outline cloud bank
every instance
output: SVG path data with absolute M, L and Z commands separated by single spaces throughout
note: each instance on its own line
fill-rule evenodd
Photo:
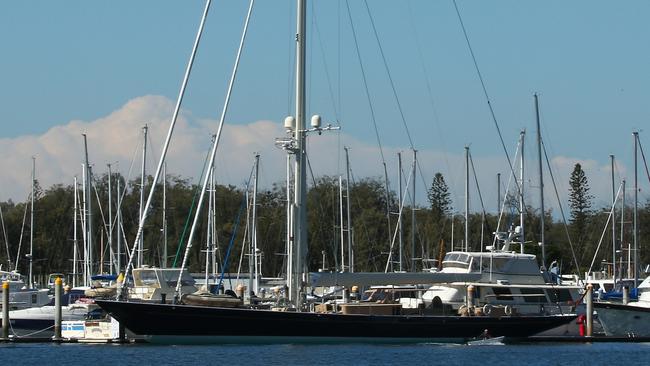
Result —
M 0 139 L 0 152 L 4 158 L 0 162 L 0 200 L 24 201 L 30 189 L 31 157 L 36 157 L 36 177 L 44 189 L 56 183 L 71 184 L 74 176 L 81 177 L 81 165 L 84 160 L 82 133 L 87 135 L 90 161 L 96 174 L 107 173 L 107 164 L 111 163 L 112 169 L 132 178 L 139 176 L 142 145 L 142 127 L 146 124 L 149 128 L 147 171 L 152 175 L 158 162 L 173 108 L 173 101 L 161 96 L 141 96 L 133 99 L 107 116 L 91 121 L 75 120 L 53 127 L 43 134 Z M 261 154 L 260 184 L 267 187 L 285 179 L 286 154 L 274 146 L 275 137 L 285 136 L 281 122 L 263 120 L 245 123 L 227 121 L 220 141 L 216 164 L 217 178 L 220 183 L 241 186 L 249 176 L 255 153 Z M 315 176 L 344 174 L 343 146 L 349 146 L 353 174 L 357 180 L 366 177 L 383 178 L 384 172 L 379 147 L 363 142 L 343 131 L 310 136 L 308 141 L 311 166 Z M 217 120 L 196 118 L 190 111 L 182 111 L 175 128 L 167 159 L 167 172 L 194 180 L 198 178 L 211 145 L 211 137 L 217 130 Z M 455 153 L 430 150 L 418 151 L 418 170 L 416 196 L 418 204 L 426 204 L 425 186 L 429 186 L 433 174 L 438 171 L 444 174 L 451 190 L 455 209 L 462 212 L 464 192 L 464 164 L 463 147 L 459 147 Z M 601 165 L 596 161 L 561 156 L 552 158 L 553 173 L 558 184 L 560 199 L 565 206 L 568 189 L 568 179 L 575 163 L 580 162 L 587 173 L 597 207 L 606 206 L 611 198 L 611 182 L 609 165 Z M 502 175 L 502 187 L 507 186 L 509 169 L 503 156 L 474 156 L 474 163 L 484 205 L 488 212 L 496 212 L 497 192 L 496 176 L 499 171 Z M 397 188 L 397 153 L 401 151 L 405 183 L 411 170 L 412 154 L 407 148 L 385 147 L 383 151 L 385 157 L 392 190 Z M 528 204 L 538 206 L 539 186 L 536 175 L 537 162 L 530 157 L 526 169 L 532 175 L 525 183 Z M 557 212 L 557 200 L 547 172 L 545 182 L 546 206 Z M 470 197 L 472 210 L 477 212 L 481 207 L 478 191 L 472 177 Z M 619 165 L 619 174 L 625 176 L 626 168 Z

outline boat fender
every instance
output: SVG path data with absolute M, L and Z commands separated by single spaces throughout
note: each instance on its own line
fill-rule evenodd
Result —
M 512 314 L 512 307 L 510 305 L 506 305 L 504 309 L 504 314 L 508 316 L 511 316 Z
M 461 305 L 458 310 L 458 314 L 461 316 L 469 316 L 469 311 L 467 306 L 465 305 Z
M 489 304 L 485 304 L 483 307 L 483 314 L 488 315 L 490 315 L 492 311 L 493 306 Z

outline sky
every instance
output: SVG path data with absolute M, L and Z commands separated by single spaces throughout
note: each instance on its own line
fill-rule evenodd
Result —
M 32 156 L 36 157 L 36 177 L 43 186 L 71 183 L 75 175 L 80 177 L 83 158 L 82 132 L 88 135 L 89 155 L 96 174 L 106 173 L 108 163 L 126 176 L 138 177 L 142 128 L 147 123 L 150 132 L 149 175 L 157 163 L 205 2 L 201 1 L 117 0 L 108 2 L 70 1 L 65 2 L 13 1 L 4 3 L 0 18 L 0 99 L 2 107 L 0 137 L 0 200 L 23 201 L 28 195 Z M 435 172 L 442 172 L 451 187 L 455 210 L 463 210 L 464 147 L 469 145 L 486 211 L 496 212 L 496 174 L 501 173 L 504 192 L 510 170 L 452 0 L 367 1 L 379 43 L 363 0 L 309 1 L 308 40 L 308 115 L 320 114 L 325 122 L 341 126 L 341 131 L 309 136 L 310 156 L 315 176 L 343 173 L 343 146 L 349 146 L 354 178 L 382 177 L 382 152 L 389 171 L 392 188 L 397 186 L 397 152 L 402 152 L 405 170 L 409 170 L 413 148 L 418 149 L 419 169 L 415 196 L 420 204 L 426 204 L 425 190 Z M 539 94 L 542 133 L 562 202 L 566 209 L 569 175 L 575 163 L 583 164 L 599 209 L 611 201 L 610 154 L 616 155 L 616 184 L 626 178 L 629 196 L 633 173 L 633 131 L 639 131 L 642 147 L 647 139 L 644 129 L 650 116 L 649 27 L 650 1 L 577 1 L 456 0 L 509 156 L 514 158 L 520 131 L 525 130 L 525 194 L 530 205 L 537 206 L 539 193 L 533 93 Z M 284 136 L 281 122 L 292 112 L 295 17 L 294 0 L 256 0 L 217 160 L 218 181 L 241 186 L 248 176 L 255 152 L 261 153 L 261 185 L 267 187 L 284 179 L 284 153 L 273 146 L 274 138 Z M 221 112 L 248 4 L 245 0 L 213 1 L 170 149 L 167 172 L 194 179 L 198 178 Z M 558 203 L 546 170 L 545 181 L 546 206 L 557 212 Z M 640 199 L 647 200 L 648 178 L 640 164 L 639 177 Z M 478 190 L 472 183 L 471 210 L 480 209 Z M 370 98 L 365 94 L 364 73 Z

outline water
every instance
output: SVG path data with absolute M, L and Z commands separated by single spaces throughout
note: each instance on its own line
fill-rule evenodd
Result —
M 647 361 L 650 343 L 540 344 L 516 345 L 486 345 L 480 346 L 429 344 L 405 345 L 378 345 L 360 344 L 338 345 L 256 345 L 166 346 L 141 344 L 125 345 L 51 344 L 34 343 L 30 344 L 0 344 L 1 365 L 91 365 L 95 366 L 108 365 L 241 365 L 399 365 L 403 364 L 414 365 L 523 365 L 527 366 L 540 365 L 614 365 L 633 360 L 642 364 Z

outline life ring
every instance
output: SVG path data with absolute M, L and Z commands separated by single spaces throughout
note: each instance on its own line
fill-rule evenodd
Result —
M 512 314 L 512 307 L 510 305 L 506 305 L 504 308 L 504 314 L 507 316 L 511 316 Z
M 490 315 L 492 311 L 493 308 L 492 305 L 488 304 L 485 304 L 482 309 L 484 315 Z

